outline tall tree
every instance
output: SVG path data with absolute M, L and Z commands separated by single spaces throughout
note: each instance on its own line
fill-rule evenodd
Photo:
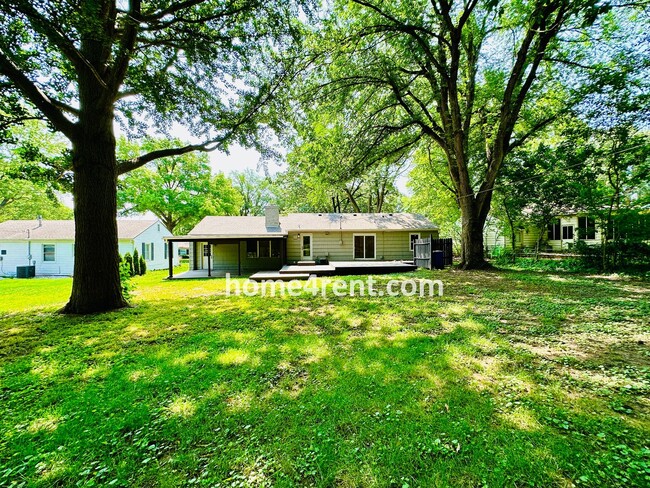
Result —
M 0 83 L 3 87 L 2 106 L 18 107 L 20 112 L 3 118 L 2 122 L 20 121 L 27 117 L 41 117 L 69 139 L 72 149 L 72 170 L 74 174 L 75 226 L 76 231 L 75 268 L 71 297 L 63 311 L 69 313 L 88 313 L 127 306 L 122 294 L 118 266 L 116 185 L 118 176 L 161 157 L 224 148 L 233 140 L 248 145 L 259 127 L 261 109 L 273 95 L 279 81 L 286 76 L 285 66 L 277 56 L 289 46 L 298 14 L 296 3 L 283 0 L 208 0 L 160 1 L 136 0 L 0 0 Z M 151 123 L 163 130 L 175 122 L 188 126 L 204 143 L 155 151 L 124 161 L 117 161 L 114 128 L 116 118 L 139 136 Z
M 233 187 L 239 195 L 240 201 L 240 205 L 239 214 L 243 216 L 248 215 L 259 216 L 264 214 L 264 210 L 267 205 L 274 204 L 278 204 L 280 200 L 276 193 L 276 188 L 271 178 L 259 174 L 250 168 L 240 172 L 232 172 L 230 175 Z
M 64 139 L 49 131 L 40 121 L 24 121 L 24 125 L 8 127 L 0 137 L 4 140 L 0 150 L 0 221 L 11 219 L 35 219 L 38 215 L 50 219 L 72 219 L 72 210 L 61 203 L 58 196 L 59 192 L 69 192 L 71 188 L 71 176 L 67 168 L 69 164 L 69 149 Z
M 337 212 L 381 212 L 386 209 L 393 212 L 399 208 L 401 196 L 396 184 L 397 180 L 408 168 L 410 151 L 396 145 L 390 154 L 380 154 L 375 160 L 370 152 L 362 158 L 358 157 L 359 141 L 349 129 L 349 121 L 356 116 L 352 105 L 333 111 L 319 107 L 306 113 L 304 119 L 295 124 L 295 131 L 286 138 L 291 150 L 287 156 L 289 168 L 279 183 L 285 187 L 289 202 L 288 206 L 298 211 Z
M 407 2 L 368 0 L 336 1 L 332 15 L 326 21 L 329 43 L 315 42 L 315 49 L 322 53 L 323 69 L 314 71 L 312 79 L 317 95 L 309 101 L 318 111 L 328 106 L 333 113 L 345 107 L 355 107 L 347 125 L 358 143 L 357 159 L 378 160 L 378 154 L 416 146 L 424 139 L 438 145 L 445 156 L 447 171 L 461 212 L 462 228 L 462 267 L 471 268 L 483 267 L 483 227 L 490 209 L 494 185 L 508 154 L 554 120 L 579 93 L 577 89 L 568 93 L 560 88 L 559 65 L 576 67 L 595 63 L 585 53 L 585 46 L 591 42 L 587 30 L 601 14 L 611 9 L 611 3 L 594 0 L 537 0 L 526 2 L 502 0 L 435 1 L 413 0 Z M 571 81 L 581 87 L 580 76 L 572 76 Z
M 230 180 L 221 173 L 213 175 L 207 153 L 193 152 L 181 155 L 160 158 L 124 175 L 118 182 L 118 207 L 123 215 L 137 214 L 150 212 L 157 216 L 172 234 L 181 234 L 187 232 L 206 215 L 234 215 L 239 207 L 238 193 L 233 189 Z M 135 144 L 120 138 L 118 142 L 118 156 L 127 159 L 141 153 L 180 147 L 184 144 L 179 140 L 148 140 L 141 144 Z

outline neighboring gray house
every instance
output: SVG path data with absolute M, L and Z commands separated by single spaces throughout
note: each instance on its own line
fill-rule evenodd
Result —
M 299 213 L 280 215 L 277 206 L 266 207 L 265 216 L 207 216 L 185 236 L 174 237 L 169 241 L 188 241 L 190 245 L 190 270 L 211 269 L 218 273 L 245 274 L 260 271 L 279 270 L 283 265 L 302 261 L 380 261 L 409 260 L 413 259 L 412 240 L 429 236 L 438 237 L 438 227 L 422 215 L 407 213 L 356 214 L 320 213 Z
M 36 276 L 64 276 L 73 274 L 74 266 L 74 241 L 75 233 L 73 220 L 11 220 L 0 223 L 0 276 L 16 276 L 16 266 L 35 265 Z M 166 268 L 168 264 L 167 251 L 163 238 L 171 235 L 159 220 L 118 220 L 118 241 L 120 254 L 133 253 L 135 249 L 144 257 L 148 268 L 153 270 Z M 178 264 L 178 257 L 174 256 L 174 262 Z

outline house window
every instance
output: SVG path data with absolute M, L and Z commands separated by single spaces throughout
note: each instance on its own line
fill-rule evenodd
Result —
M 595 219 L 588 217 L 578 217 L 578 238 L 582 240 L 591 240 L 595 239 L 596 229 Z
M 270 241 L 271 249 L 271 258 L 280 258 L 281 256 L 281 241 L 279 240 L 272 240 Z
M 365 234 L 363 235 L 354 235 L 354 248 L 353 253 L 354 259 L 375 259 L 375 255 L 376 239 L 374 234 Z
M 149 258 L 152 262 L 155 258 L 155 247 L 153 242 L 151 243 L 150 244 L 150 251 Z
M 43 247 L 43 261 L 46 262 L 54 262 L 55 260 L 55 245 L 53 244 L 44 244 Z
M 418 233 L 411 233 L 410 236 L 410 250 L 413 251 L 414 247 L 414 241 L 420 239 L 420 234 Z
M 562 229 L 562 239 L 565 240 L 573 240 L 574 232 L 574 227 L 571 225 L 567 226 L 563 226 Z
M 203 247 L 203 256 L 210 256 L 210 245 L 208 244 L 204 244 Z
M 259 240 L 258 243 L 258 257 L 262 258 L 266 258 L 270 257 L 271 249 L 271 241 L 269 240 Z
M 548 225 L 548 240 L 561 240 L 561 228 L 560 219 L 555 219 L 554 221 L 549 224 Z
M 168 243 L 165 242 L 163 246 L 164 257 L 165 261 L 168 257 Z
M 249 240 L 247 243 L 247 256 L 250 258 L 277 258 L 281 257 L 280 244 L 279 240 Z
M 253 239 L 249 239 L 246 241 L 247 257 L 250 258 L 255 258 L 258 256 L 258 252 L 257 241 Z
M 141 252 L 142 257 L 146 260 L 153 261 L 154 259 L 154 243 L 142 243 L 142 254 Z

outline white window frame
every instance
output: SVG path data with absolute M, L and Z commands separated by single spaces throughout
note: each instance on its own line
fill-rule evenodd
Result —
M 574 242 L 576 237 L 575 226 L 572 224 L 566 224 L 561 226 L 561 235 L 562 241 L 573 242 Z M 565 233 L 565 229 L 567 229 L 567 235 L 568 233 L 568 229 L 571 228 L 571 232 L 572 236 L 570 237 L 564 237 Z
M 56 263 L 56 244 L 51 243 L 53 244 L 47 243 L 49 244 L 42 244 L 42 259 L 44 263 Z M 50 259 L 46 260 L 45 257 L 45 247 L 48 246 L 52 246 L 53 250 L 52 252 L 53 256 L 53 259 L 49 260 Z
M 313 234 L 301 234 L 300 237 L 300 250 L 301 260 L 303 259 L 307 259 L 311 260 L 313 259 L 314 251 L 314 243 Z M 304 253 L 304 237 L 307 236 L 310 238 L 310 252 L 309 256 L 306 256 L 302 253 Z
M 377 237 L 376 233 L 353 233 L 352 248 L 352 260 L 376 260 L 377 252 Z M 355 257 L 355 238 L 358 236 L 364 236 L 364 258 L 359 258 Z M 372 236 L 374 241 L 373 257 L 371 258 L 365 257 L 365 237 L 369 237 L 367 236 Z
M 417 239 L 421 239 L 421 234 L 419 233 L 410 233 L 409 236 L 409 241 L 410 251 L 413 251 L 414 249 L 414 241 L 412 238 L 413 236 L 417 236 Z

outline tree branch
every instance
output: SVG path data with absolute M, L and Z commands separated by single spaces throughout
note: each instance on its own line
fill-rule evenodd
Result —
M 117 174 L 120 175 L 143 166 L 150 162 L 164 157 L 177 156 L 196 151 L 207 152 L 213 151 L 219 147 L 220 142 L 216 141 L 210 141 L 203 144 L 192 145 L 188 145 L 181 147 L 158 150 L 153 151 L 132 159 L 120 162 L 117 167 Z
M 126 24 L 120 40 L 120 46 L 117 54 L 115 60 L 113 72 L 111 78 L 111 88 L 113 91 L 113 96 L 116 97 L 126 74 L 130 60 L 132 56 L 132 52 L 135 47 L 137 36 L 141 10 L 141 0 L 130 0 L 130 5 L 129 12 L 126 19 Z
M 526 133 L 520 137 L 516 140 L 510 143 L 508 147 L 508 153 L 514 149 L 523 145 L 527 139 L 528 139 L 540 130 L 555 120 L 559 117 L 560 113 L 556 113 L 543 119 L 537 123 Z
M 75 139 L 76 133 L 75 124 L 65 117 L 62 111 L 57 106 L 62 102 L 54 102 L 33 82 L 0 50 L 0 73 L 10 79 L 13 83 L 41 112 L 53 125 L 53 126 L 71 140 Z
M 36 32 L 45 36 L 53 45 L 57 47 L 66 58 L 78 69 L 88 69 L 103 87 L 107 87 L 105 82 L 93 66 L 64 34 L 44 16 L 34 8 L 31 2 L 20 1 L 12 6 L 28 17 Z M 12 7 L 11 3 L 8 8 Z M 3 6 L 6 3 L 2 2 Z

